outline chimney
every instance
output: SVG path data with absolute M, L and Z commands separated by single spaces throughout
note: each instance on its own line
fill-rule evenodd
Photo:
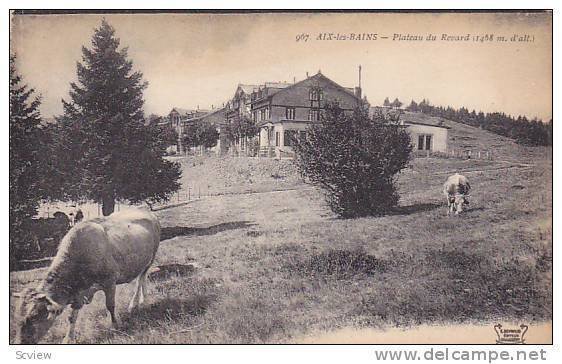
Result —
M 306 78 L 309 78 L 309 75 L 307 71 L 306 74 Z
M 293 78 L 293 83 L 296 83 L 296 77 Z
M 359 74 L 358 72 L 359 78 L 359 82 L 357 87 L 355 87 L 355 96 L 359 99 L 361 99 L 362 95 L 361 82 L 361 65 L 359 65 Z

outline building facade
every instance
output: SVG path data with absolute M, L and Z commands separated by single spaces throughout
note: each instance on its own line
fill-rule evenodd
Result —
M 412 122 L 404 122 L 407 131 L 410 135 L 412 142 L 414 153 L 419 154 L 433 153 L 434 152 L 447 153 L 448 137 L 448 127 L 435 125 Z
M 298 136 L 304 136 L 310 124 L 320 120 L 321 113 L 328 102 L 336 102 L 344 112 L 351 112 L 358 106 L 370 106 L 362 94 L 359 75 L 359 86 L 352 88 L 344 87 L 329 79 L 320 72 L 301 81 L 292 83 L 268 82 L 261 84 L 239 84 L 236 89 L 233 98 L 227 102 L 223 108 L 210 110 L 173 108 L 168 117 L 170 123 L 179 132 L 178 152 L 182 154 L 186 150 L 180 143 L 186 130 L 186 126 L 195 122 L 207 122 L 216 126 L 220 136 L 214 151 L 220 156 L 229 152 L 234 155 L 273 157 L 290 157 L 294 156 L 293 145 Z M 410 115 L 397 108 L 374 107 L 369 109 L 371 114 L 379 113 L 398 122 L 405 127 L 410 135 L 416 154 L 435 152 L 447 153 L 448 139 L 448 127 L 438 124 L 420 122 Z M 258 127 L 258 135 L 254 137 L 242 137 L 230 141 L 226 129 L 240 119 L 249 119 Z
M 414 154 L 419 155 L 425 155 L 433 153 L 447 153 L 448 149 L 448 132 L 450 128 L 439 122 L 430 122 L 436 119 L 421 117 L 422 122 L 418 113 L 408 112 L 395 107 L 376 107 L 370 108 L 369 112 L 371 117 L 378 115 L 388 120 L 392 120 L 405 127 L 410 136 Z
M 210 110 L 204 109 L 186 109 L 174 107 L 168 115 L 167 122 L 171 127 L 175 129 L 178 135 L 177 148 L 176 146 L 175 152 L 183 154 L 191 147 L 183 145 L 183 138 L 187 130 L 188 126 L 197 123 L 208 123 L 215 126 L 220 136 L 215 147 L 211 148 L 213 151 L 219 155 L 224 154 L 225 149 L 228 145 L 228 141 L 226 139 L 226 133 L 224 133 L 224 128 L 227 121 L 227 105 L 220 108 L 216 108 L 212 107 Z
M 260 156 L 277 157 L 289 157 L 293 155 L 292 145 L 297 135 L 304 133 L 311 123 L 319 120 L 321 111 L 325 106 L 327 102 L 337 102 L 344 112 L 350 112 L 362 102 L 360 88 L 346 88 L 339 85 L 319 72 L 317 74 L 292 84 L 266 84 L 254 91 L 251 97 L 251 108 L 252 118 L 259 128 L 259 150 Z

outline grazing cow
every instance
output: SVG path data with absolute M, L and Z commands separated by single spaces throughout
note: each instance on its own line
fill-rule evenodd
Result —
M 66 214 L 60 211 L 55 213 L 53 218 L 43 218 L 31 219 L 24 221 L 23 229 L 29 232 L 29 239 L 31 243 L 32 250 L 28 249 L 24 249 L 22 252 L 22 257 L 32 257 L 42 252 L 48 254 L 53 254 L 56 250 L 57 245 L 71 227 L 70 220 Z M 42 253 L 39 257 L 44 256 Z
M 90 302 L 95 292 L 102 289 L 105 294 L 106 306 L 111 316 L 112 324 L 117 327 L 118 322 L 115 313 L 115 296 L 116 284 L 128 283 L 137 278 L 135 292 L 129 304 L 129 311 L 144 301 L 146 275 L 155 257 L 160 241 L 160 226 L 158 220 L 152 213 L 142 210 L 127 210 L 105 217 L 88 220 L 74 226 L 63 238 L 45 279 L 35 288 L 27 289 L 20 294 L 21 300 L 18 312 L 19 317 L 16 336 L 16 343 L 37 343 L 46 333 L 52 325 L 55 319 L 68 304 L 73 308 L 68 320 L 69 325 L 63 343 L 74 342 L 74 327 L 80 308 L 85 304 Z
M 444 187 L 444 193 L 447 199 L 448 207 L 447 215 L 453 212 L 457 215 L 462 212 L 464 206 L 469 204 L 467 197 L 471 188 L 467 178 L 464 176 L 457 173 L 447 178 Z
M 73 226 L 78 223 L 84 219 L 84 215 L 81 209 L 73 205 L 71 210 L 68 215 L 70 219 L 71 223 L 71 226 Z
M 73 225 L 78 223 L 82 221 L 84 219 L 84 215 L 81 209 L 78 208 L 75 212 L 74 217 L 74 221 Z

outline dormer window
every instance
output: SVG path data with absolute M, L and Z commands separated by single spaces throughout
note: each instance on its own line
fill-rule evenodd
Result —
M 312 101 L 319 101 L 323 100 L 323 93 L 322 89 L 316 88 L 312 88 L 309 93 L 309 99 Z

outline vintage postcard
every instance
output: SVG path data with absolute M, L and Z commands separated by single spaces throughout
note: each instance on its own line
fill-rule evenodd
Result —
M 553 14 L 551 10 L 507 11 L 68 11 L 12 10 L 10 17 L 9 212 L 10 274 L 9 343 L 19 344 L 552 344 L 553 292 L 553 57 Z

